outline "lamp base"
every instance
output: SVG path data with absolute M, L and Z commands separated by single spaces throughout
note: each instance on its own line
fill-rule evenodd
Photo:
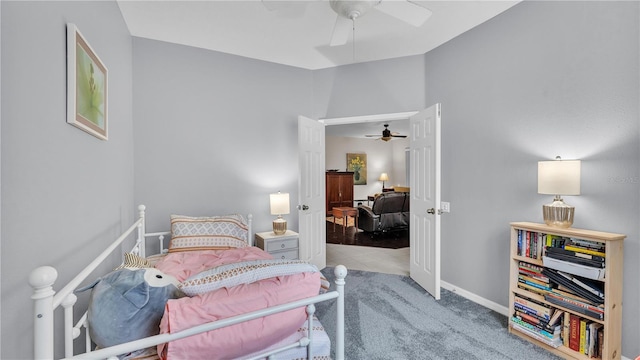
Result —
M 549 226 L 561 228 L 568 228 L 572 226 L 574 218 L 574 212 L 575 208 L 567 204 L 561 199 L 556 198 L 553 202 L 554 203 L 543 205 L 543 218 L 545 223 Z
M 279 217 L 273 221 L 273 230 L 274 234 L 278 235 L 282 235 L 286 233 L 287 229 L 287 224 L 286 220 L 281 217 Z

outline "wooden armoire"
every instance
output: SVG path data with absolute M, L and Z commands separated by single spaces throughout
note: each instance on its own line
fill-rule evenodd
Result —
M 329 216 L 333 207 L 353 207 L 354 199 L 354 172 L 342 172 L 328 171 L 326 174 L 326 211 Z

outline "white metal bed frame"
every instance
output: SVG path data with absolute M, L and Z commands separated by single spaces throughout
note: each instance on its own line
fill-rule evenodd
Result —
M 277 313 L 305 306 L 308 316 L 307 336 L 292 344 L 258 355 L 254 359 L 266 358 L 276 353 L 297 347 L 307 347 L 307 359 L 313 359 L 312 348 L 312 320 L 315 310 L 315 303 L 335 299 L 337 307 L 336 328 L 334 350 L 336 360 L 344 360 L 344 288 L 347 271 L 346 267 L 339 265 L 334 269 L 336 290 L 312 297 L 204 324 L 172 334 L 161 334 L 106 348 L 92 351 L 92 345 L 88 330 L 87 315 L 86 311 L 74 325 L 73 308 L 77 300 L 74 290 L 116 249 L 132 234 L 137 230 L 136 244 L 131 251 L 145 258 L 145 239 L 156 236 L 160 243 L 160 253 L 167 252 L 163 245 L 164 237 L 171 233 L 167 232 L 146 233 L 145 224 L 145 205 L 138 206 L 139 218 L 95 259 L 57 293 L 52 289 L 58 275 L 56 269 L 50 266 L 42 266 L 35 269 L 30 273 L 29 282 L 35 291 L 31 297 L 34 301 L 34 359 L 53 359 L 55 346 L 54 337 L 55 330 L 54 321 L 54 311 L 62 306 L 64 313 L 64 358 L 83 359 L 117 359 L 117 355 L 154 346 L 194 335 Z M 74 340 L 80 336 L 83 326 L 85 330 L 85 353 L 74 355 Z M 252 216 L 248 215 L 248 241 L 253 244 L 252 227 Z

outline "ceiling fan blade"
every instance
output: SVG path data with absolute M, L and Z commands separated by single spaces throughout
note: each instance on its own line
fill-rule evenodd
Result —
M 390 136 L 395 137 L 401 138 L 405 138 L 408 136 L 406 135 L 395 135 L 393 134 Z
M 334 26 L 333 32 L 330 43 L 330 46 L 336 46 L 345 45 L 347 42 L 352 30 L 352 20 L 340 16 L 336 16 L 336 22 Z
M 431 10 L 428 9 L 408 1 L 387 1 L 383 0 L 374 8 L 377 10 L 417 27 L 421 27 L 432 14 Z

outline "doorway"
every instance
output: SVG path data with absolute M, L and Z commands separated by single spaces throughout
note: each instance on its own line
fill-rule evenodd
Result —
M 440 297 L 440 136 L 440 104 L 436 104 L 428 108 L 417 112 L 328 119 L 316 121 L 300 115 L 298 121 L 299 159 L 300 168 L 299 181 L 300 204 L 299 209 L 300 253 L 302 260 L 308 260 L 322 268 L 326 267 L 325 205 L 324 177 L 325 171 L 325 126 L 330 125 L 392 120 L 410 120 L 410 195 L 411 199 L 410 216 L 410 276 L 436 299 Z

